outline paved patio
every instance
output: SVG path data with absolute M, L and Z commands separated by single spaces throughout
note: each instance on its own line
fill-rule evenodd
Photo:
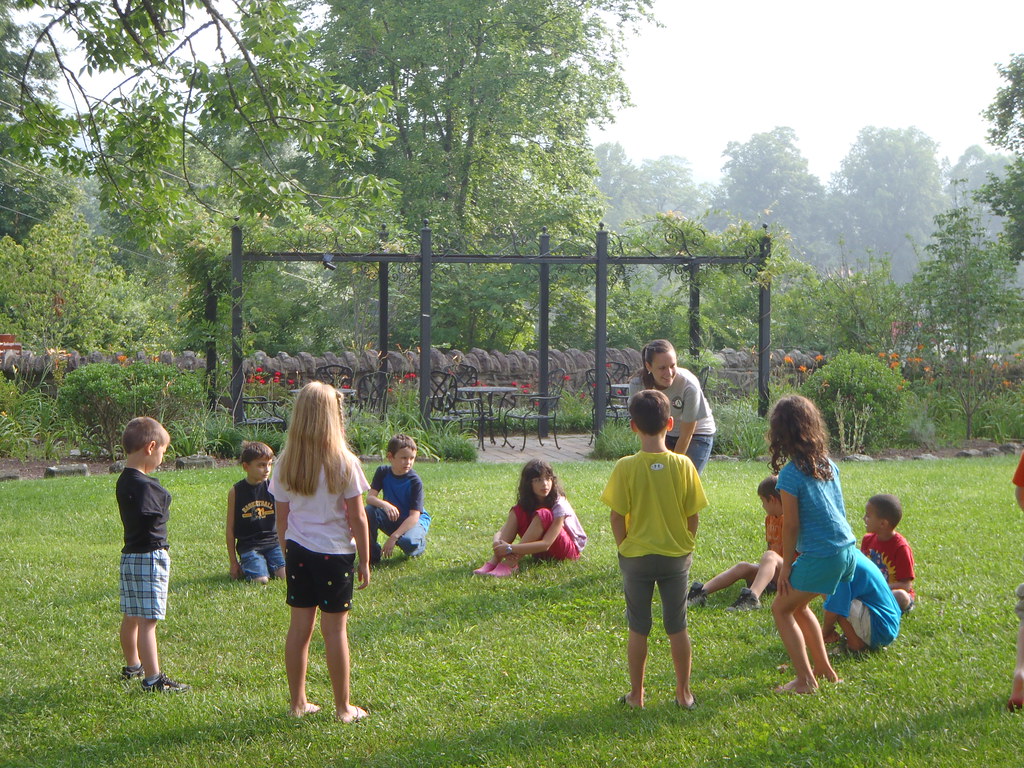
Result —
M 587 460 L 593 448 L 590 442 L 590 435 L 560 435 L 558 437 L 559 448 L 555 448 L 555 442 L 551 437 L 545 438 L 542 446 L 535 435 L 527 437 L 525 450 L 519 450 L 523 443 L 521 434 L 510 440 L 511 446 L 503 445 L 501 437 L 497 437 L 495 445 L 485 440 L 485 450 L 478 451 L 478 461 L 484 463 L 522 463 L 532 458 L 540 458 L 550 462 L 574 462 Z

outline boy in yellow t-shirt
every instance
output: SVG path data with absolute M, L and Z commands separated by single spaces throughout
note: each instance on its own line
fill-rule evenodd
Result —
M 617 544 L 623 581 L 629 630 L 627 652 L 631 690 L 619 700 L 631 707 L 644 707 L 644 673 L 648 649 L 647 638 L 652 626 L 651 605 L 656 584 L 661 598 L 664 628 L 669 638 L 676 678 L 675 705 L 691 710 L 696 703 L 690 688 L 691 648 L 686 621 L 688 577 L 698 524 L 698 512 L 708 505 L 697 471 L 688 457 L 668 451 L 664 437 L 673 424 L 668 398 L 658 390 L 642 390 L 629 400 L 631 427 L 640 437 L 641 451 L 617 462 L 602 495 L 602 501 L 611 508 L 611 526 Z

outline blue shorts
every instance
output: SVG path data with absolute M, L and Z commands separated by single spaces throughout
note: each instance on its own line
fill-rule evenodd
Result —
M 279 544 L 275 544 L 264 547 L 253 549 L 239 554 L 238 557 L 245 579 L 251 581 L 256 579 L 272 577 L 278 570 L 285 567 L 285 561 Z
M 790 584 L 794 589 L 828 596 L 834 594 L 839 583 L 852 581 L 855 567 L 857 549 L 855 543 L 829 557 L 816 557 L 800 553 L 793 564 L 790 575 Z
M 161 620 L 165 618 L 169 578 L 170 557 L 166 549 L 145 553 L 121 553 L 119 590 L 120 600 L 120 611 L 127 616 Z

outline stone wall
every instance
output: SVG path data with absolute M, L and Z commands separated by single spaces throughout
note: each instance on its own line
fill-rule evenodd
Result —
M 435 348 L 432 352 L 431 368 L 437 369 L 461 362 L 475 366 L 482 382 L 494 385 L 524 384 L 536 386 L 540 358 L 536 351 L 489 352 L 479 349 L 442 351 Z M 279 371 L 283 377 L 301 383 L 311 379 L 317 367 L 326 364 L 344 364 L 358 373 L 376 369 L 378 355 L 373 349 L 356 352 L 327 353 L 320 357 L 304 352 L 293 356 L 284 352 L 271 356 L 259 350 L 244 361 L 246 377 L 260 369 L 269 377 Z M 709 380 L 709 389 L 718 394 L 756 392 L 758 362 L 752 350 L 725 349 L 714 354 L 719 361 Z M 65 371 L 96 362 L 128 363 L 154 360 L 192 371 L 205 369 L 205 359 L 190 350 L 181 353 L 163 352 L 151 358 L 141 354 L 132 357 L 94 352 L 85 355 L 72 351 L 63 354 L 60 364 Z M 57 361 L 49 354 L 38 355 L 29 350 L 5 350 L 0 358 L 0 370 L 6 375 L 37 383 L 48 382 Z M 783 373 L 802 379 L 822 364 L 824 357 L 814 352 L 773 350 L 771 356 L 772 374 Z M 582 386 L 586 369 L 594 367 L 593 351 L 569 350 L 550 350 L 550 369 L 565 369 L 572 387 Z M 399 377 L 419 371 L 419 355 L 414 351 L 388 352 L 388 369 Z M 640 350 L 608 348 L 606 360 L 626 363 L 632 371 L 641 368 Z

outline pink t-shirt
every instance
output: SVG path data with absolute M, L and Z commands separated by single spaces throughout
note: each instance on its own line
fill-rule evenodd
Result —
M 290 492 L 273 475 L 270 481 L 270 490 L 277 502 L 286 502 L 290 503 L 285 539 L 293 541 L 311 551 L 326 554 L 351 554 L 356 552 L 355 542 L 348 524 L 346 500 L 362 495 L 370 487 L 358 459 L 353 456 L 348 465 L 348 482 L 341 495 L 329 494 L 325 476 L 322 470 L 316 493 L 312 496 L 304 496 Z

